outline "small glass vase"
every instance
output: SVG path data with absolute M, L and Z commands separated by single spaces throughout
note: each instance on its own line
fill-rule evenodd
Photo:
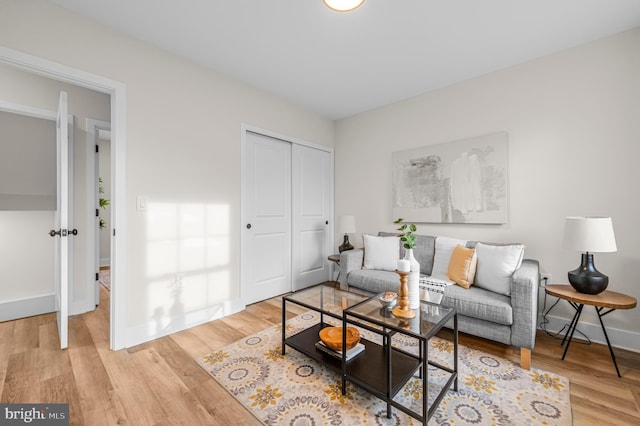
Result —
M 420 269 L 420 264 L 415 258 L 413 253 L 413 249 L 406 249 L 404 259 L 410 261 L 410 273 L 408 276 L 408 287 L 409 309 L 418 309 L 420 305 L 420 293 L 419 289 Z

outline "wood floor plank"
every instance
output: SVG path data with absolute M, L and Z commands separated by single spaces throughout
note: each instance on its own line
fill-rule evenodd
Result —
M 137 352 L 131 356 L 134 363 L 140 372 L 141 377 L 147 387 L 161 404 L 168 424 L 176 425 L 180 424 L 189 425 L 194 425 L 199 423 L 197 412 L 194 408 L 184 396 L 189 390 L 189 389 L 174 372 L 159 353 L 155 349 L 155 344 L 154 347 Z
M 171 338 L 167 337 L 168 338 L 158 339 L 154 342 L 153 349 L 161 356 L 163 361 L 169 366 L 180 381 L 189 389 L 191 389 L 210 379 L 209 374 L 202 369 L 195 361 L 195 357 L 190 356 L 186 351 Z
M 70 318 L 69 350 L 59 350 L 55 313 L 0 323 L 0 402 L 69 402 L 72 415 L 71 424 L 144 426 L 149 425 L 260 425 L 259 421 L 197 364 L 194 359 L 281 321 L 282 301 L 280 297 L 250 305 L 242 312 L 128 349 L 116 352 L 109 350 L 109 292 L 101 287 L 101 303 L 96 311 Z M 558 340 L 539 330 L 532 356 L 532 367 L 563 375 L 571 381 L 570 388 L 574 425 L 640 425 L 640 354 L 614 348 L 623 378 L 617 378 L 607 346 L 572 344 L 565 360 L 561 360 L 563 349 Z M 460 344 L 519 362 L 519 349 L 475 337 L 461 334 Z M 287 318 L 298 315 L 307 309 L 287 304 Z
M 31 350 L 38 348 L 39 342 L 39 323 L 41 318 L 37 316 L 25 318 L 15 322 L 13 344 L 11 353 L 14 354 Z
M 5 380 L 8 361 L 13 348 L 13 340 L 16 321 L 7 321 L 5 322 L 0 322 L 0 395 L 2 395 Z
M 114 389 L 91 335 L 83 319 L 78 316 L 69 320 L 70 334 L 74 343 L 68 350 L 69 357 L 74 371 L 76 385 L 78 389 L 81 410 L 86 418 L 93 419 L 100 419 L 101 424 L 121 424 L 125 416 L 120 406 L 114 400 Z
M 278 323 L 282 321 L 281 309 L 281 305 L 277 306 L 272 305 L 268 304 L 259 303 L 253 304 L 246 307 L 246 312 L 250 313 L 255 316 L 260 318 L 267 323 L 272 325 Z
M 83 412 L 80 402 L 78 390 L 76 384 L 74 375 L 72 371 L 68 371 L 67 373 L 47 379 L 42 383 L 41 394 L 41 398 L 35 400 L 44 403 L 65 403 L 69 404 L 69 414 L 70 418 L 69 424 L 78 426 L 88 424 L 91 420 L 84 417 L 88 413 Z
M 247 335 L 226 323 L 221 321 L 214 321 L 209 323 L 203 324 L 175 334 L 170 337 L 175 341 L 189 353 L 194 359 L 213 350 L 227 345 Z
M 201 405 L 210 415 L 215 422 L 214 424 L 222 426 L 231 425 L 244 426 L 261 425 L 261 423 L 247 410 L 240 404 L 220 385 L 212 379 L 192 389 L 190 393 L 192 397 L 198 401 Z M 215 394 L 215 398 L 211 397 Z
M 273 324 L 263 322 L 259 317 L 256 317 L 245 310 L 245 311 L 223 318 L 220 320 L 245 335 L 251 335 Z

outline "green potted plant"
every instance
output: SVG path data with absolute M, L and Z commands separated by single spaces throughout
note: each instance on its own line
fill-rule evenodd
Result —
M 403 224 L 397 229 L 403 233 L 399 235 L 401 241 L 403 242 L 403 247 L 406 249 L 413 249 L 416 247 L 415 238 L 416 237 L 412 234 L 418 230 L 415 224 L 411 224 L 403 223 L 405 218 L 400 218 L 393 222 L 396 224 Z
M 409 261 L 410 269 L 410 273 L 408 277 L 408 287 L 409 309 L 415 309 L 419 308 L 420 301 L 419 290 L 420 268 L 419 262 L 415 259 L 413 251 L 416 246 L 415 236 L 414 234 L 417 230 L 416 225 L 404 223 L 404 218 L 400 218 L 393 222 L 401 225 L 397 230 L 402 232 L 399 236 L 404 248 L 406 249 L 404 259 Z

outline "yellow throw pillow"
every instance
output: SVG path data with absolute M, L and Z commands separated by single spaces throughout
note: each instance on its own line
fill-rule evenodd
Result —
M 464 288 L 468 288 L 473 284 L 475 276 L 477 263 L 477 258 L 475 249 L 466 248 L 461 245 L 457 245 L 454 249 L 452 253 L 448 267 L 448 278 L 452 281 Z

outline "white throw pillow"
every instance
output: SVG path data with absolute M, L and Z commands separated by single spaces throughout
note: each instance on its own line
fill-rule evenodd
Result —
M 396 271 L 399 256 L 399 238 L 395 236 L 387 237 L 383 237 L 366 234 L 363 234 L 364 250 L 364 260 L 363 269 L 373 269 L 391 271 Z
M 524 252 L 524 245 L 520 244 L 506 245 L 489 245 L 477 243 L 475 248 L 477 256 L 477 270 L 474 285 L 481 288 L 505 295 L 510 296 L 511 275 L 519 268 L 522 263 Z
M 458 245 L 466 246 L 467 240 L 464 240 L 446 237 L 437 236 L 435 244 L 435 250 L 433 267 L 431 276 L 439 279 L 448 280 L 448 270 L 450 259 L 454 249 Z

